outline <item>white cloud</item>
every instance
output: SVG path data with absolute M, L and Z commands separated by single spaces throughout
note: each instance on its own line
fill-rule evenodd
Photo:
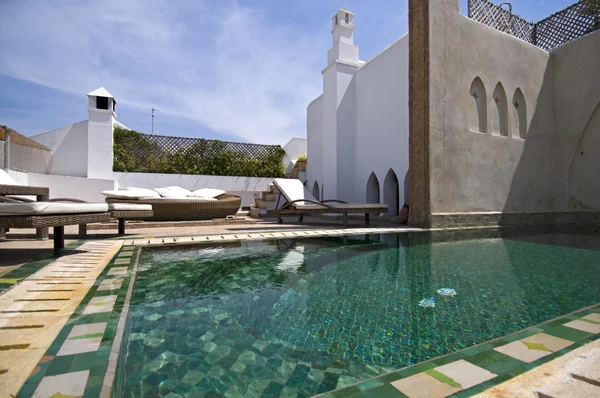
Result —
M 261 10 L 241 6 L 235 2 L 146 0 L 61 1 L 47 2 L 17 0 L 0 4 L 0 73 L 68 92 L 82 94 L 104 85 L 117 99 L 119 104 L 148 109 L 153 106 L 166 113 L 199 121 L 215 131 L 233 134 L 244 140 L 265 143 L 285 143 L 291 136 L 304 135 L 305 107 L 321 90 L 320 70 L 323 66 L 329 41 L 321 35 L 310 36 L 281 22 L 270 20 Z

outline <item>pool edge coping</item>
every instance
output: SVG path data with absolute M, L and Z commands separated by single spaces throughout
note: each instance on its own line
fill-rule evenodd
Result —
M 114 337 L 105 374 L 100 393 L 100 397 L 112 397 L 116 380 L 116 375 L 119 359 L 121 357 L 122 343 L 124 336 L 124 332 L 127 322 L 131 298 L 133 294 L 137 271 L 142 251 L 142 248 L 139 248 L 136 254 L 136 258 L 131 273 L 128 288 L 123 307 L 118 319 L 116 333 Z M 118 252 L 120 253 L 122 249 Z

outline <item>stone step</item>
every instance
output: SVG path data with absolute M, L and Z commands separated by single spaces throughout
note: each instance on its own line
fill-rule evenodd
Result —
M 269 201 L 277 201 L 278 195 L 277 193 L 266 192 L 262 192 L 262 200 Z
M 255 199 L 254 207 L 255 207 L 259 209 L 268 209 L 268 202 L 262 199 Z
M 256 219 L 260 218 L 260 209 L 257 208 L 253 206 L 251 206 L 249 213 L 249 217 Z
M 253 205 L 250 209 L 249 216 L 252 218 L 256 218 L 256 219 L 260 218 L 269 217 L 275 217 L 276 215 L 276 210 L 261 209 L 254 206 Z

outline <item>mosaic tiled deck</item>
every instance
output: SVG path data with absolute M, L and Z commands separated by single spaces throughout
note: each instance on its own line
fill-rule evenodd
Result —
M 600 253 L 586 236 L 581 243 L 568 244 L 560 237 L 549 243 L 533 238 L 471 240 L 432 244 L 433 238 L 407 234 L 381 234 L 384 230 L 355 230 L 369 235 L 338 237 L 345 230 L 304 231 L 127 240 L 121 252 L 107 266 L 20 391 L 18 397 L 84 396 L 253 397 L 339 396 L 416 397 L 472 396 L 600 337 L 600 309 L 597 305 Z M 458 295 L 444 298 L 435 295 L 439 287 L 454 287 Z M 431 297 L 434 307 L 418 305 Z M 551 286 L 552 273 L 561 277 Z M 583 261 L 589 266 L 585 269 L 576 265 Z M 475 243 L 478 252 L 467 249 Z

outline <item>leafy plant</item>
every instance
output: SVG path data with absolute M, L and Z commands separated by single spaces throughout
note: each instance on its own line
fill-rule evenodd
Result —
M 588 15 L 594 18 L 594 24 L 590 30 L 590 32 L 600 29 L 600 0 L 583 0 L 583 9 L 579 11 L 583 15 Z
M 301 156 L 299 156 L 297 160 L 297 163 L 306 163 L 307 161 L 307 157 L 303 155 Z
M 264 155 L 252 156 L 243 151 L 229 150 L 224 142 L 217 140 L 209 140 L 201 139 L 196 143 L 188 148 L 183 148 L 172 152 L 164 150 L 141 133 L 116 127 L 114 131 L 114 140 L 113 149 L 114 153 L 113 170 L 123 172 L 134 172 L 180 174 L 233 176 L 264 177 L 283 177 L 285 170 L 282 162 L 286 152 L 279 146 L 274 147 L 271 151 L 265 151 Z

